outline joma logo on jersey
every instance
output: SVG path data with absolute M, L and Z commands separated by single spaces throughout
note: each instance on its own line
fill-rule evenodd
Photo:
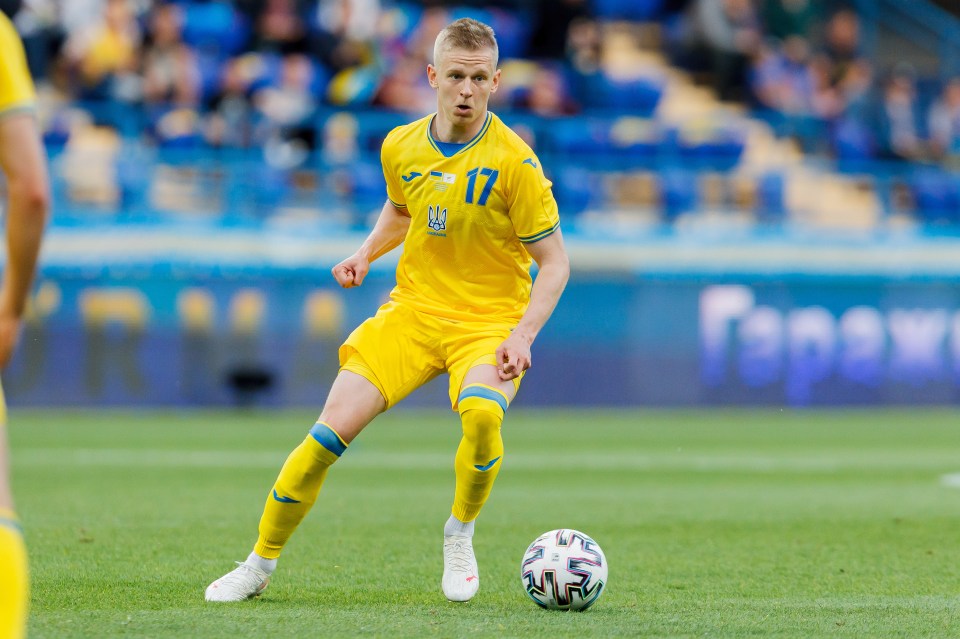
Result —
M 433 235 L 444 237 L 446 234 L 442 232 L 446 229 L 447 209 L 441 209 L 439 205 L 435 207 L 431 205 L 428 208 L 428 228 L 432 230 L 427 232 Z

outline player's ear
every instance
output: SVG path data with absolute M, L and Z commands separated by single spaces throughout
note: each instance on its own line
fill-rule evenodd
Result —
M 498 88 L 501 74 L 501 70 L 497 68 L 491 79 L 491 92 L 496 92 Z
M 427 69 L 428 82 L 432 88 L 438 88 L 437 75 L 437 70 L 432 64 L 428 64 Z

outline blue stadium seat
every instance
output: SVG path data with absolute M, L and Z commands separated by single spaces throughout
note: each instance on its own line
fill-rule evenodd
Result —
M 910 177 L 908 183 L 914 199 L 917 217 L 923 222 L 938 225 L 947 224 L 957 224 L 960 220 L 960 176 L 938 168 L 930 168 L 919 169 Z
M 677 168 L 672 168 L 662 171 L 659 175 L 660 197 L 665 221 L 672 222 L 681 214 L 695 211 L 697 207 L 698 195 L 698 186 L 695 172 Z
M 759 222 L 782 222 L 787 212 L 785 191 L 786 185 L 785 175 L 778 172 L 767 172 L 757 178 L 756 189 L 756 216 Z
M 576 215 L 598 204 L 597 200 L 601 191 L 600 181 L 596 173 L 570 164 L 563 164 L 549 176 L 553 183 L 553 192 L 558 204 L 561 216 Z
M 582 159 L 592 159 L 609 154 L 611 150 L 609 122 L 598 118 L 563 118 L 554 121 L 547 131 L 549 138 L 549 149 L 554 152 Z
M 675 133 L 663 127 L 654 120 L 629 116 L 624 116 L 612 120 L 610 130 L 610 143 L 617 156 L 632 165 L 649 166 L 658 161 L 669 159 L 675 153 L 676 139 Z
M 665 0 L 592 0 L 593 10 L 598 17 L 606 19 L 619 19 L 645 21 L 655 19 L 659 16 Z
M 248 42 L 250 29 L 244 17 L 227 2 L 212 0 L 208 2 L 183 2 L 185 16 L 183 32 L 183 38 L 186 43 L 200 50 L 215 52 L 224 56 L 238 54 Z
M 841 166 L 850 165 L 856 166 L 862 162 L 874 159 L 877 153 L 877 142 L 875 134 L 868 123 L 858 118 L 848 117 L 842 117 L 836 123 L 831 134 L 834 154 Z
M 725 170 L 732 169 L 739 161 L 745 146 L 745 133 L 737 127 L 719 127 L 708 131 L 689 133 L 681 132 L 678 142 L 678 152 L 682 161 L 698 167 Z
M 654 114 L 664 91 L 665 81 L 657 78 L 640 78 L 629 80 L 612 79 L 601 72 L 582 79 L 579 98 L 585 108 L 608 112 L 614 112 L 649 117 Z

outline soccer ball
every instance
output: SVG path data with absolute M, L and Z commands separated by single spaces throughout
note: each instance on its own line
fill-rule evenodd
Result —
M 553 610 L 584 610 L 593 605 L 605 590 L 608 572 L 606 559 L 599 545 L 588 535 L 573 529 L 557 529 L 545 533 L 536 538 L 525 551 L 521 565 L 521 582 L 528 596 L 539 606 Z

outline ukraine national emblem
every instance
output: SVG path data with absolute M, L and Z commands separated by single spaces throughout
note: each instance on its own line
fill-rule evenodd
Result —
M 446 229 L 447 208 L 441 209 L 439 205 L 435 207 L 431 205 L 428 208 L 428 227 L 434 231 L 442 231 Z

